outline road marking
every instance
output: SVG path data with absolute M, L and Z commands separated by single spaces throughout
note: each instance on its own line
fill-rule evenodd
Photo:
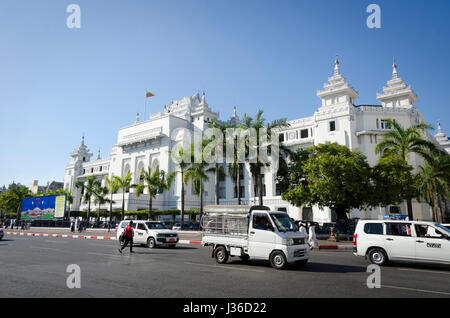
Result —
M 381 287 L 395 289 L 407 290 L 412 291 L 427 293 L 439 294 L 444 295 L 450 295 L 450 293 L 448 292 L 433 291 L 427 290 L 418 289 L 403 287 L 393 286 L 385 285 L 381 285 Z
M 113 257 L 117 257 L 121 258 L 123 256 L 119 255 L 109 254 L 100 253 L 88 252 L 87 254 L 95 255 L 104 256 Z
M 398 268 L 398 270 L 403 271 L 412 271 L 421 272 L 430 273 L 445 274 L 450 275 L 450 272 L 440 271 L 425 270 L 415 269 L 402 268 Z
M 184 262 L 184 264 L 201 266 L 217 268 L 229 269 L 230 270 L 237 270 L 255 272 L 263 273 L 266 272 L 261 270 L 245 269 L 233 267 L 224 266 L 216 265 L 211 265 L 196 263 Z
M 49 240 L 45 240 L 45 242 L 58 243 L 62 243 L 66 244 L 69 242 L 65 241 L 61 241 Z
M 40 249 L 51 250 L 61 252 L 61 251 L 60 249 L 52 248 L 44 247 L 32 246 L 33 249 Z

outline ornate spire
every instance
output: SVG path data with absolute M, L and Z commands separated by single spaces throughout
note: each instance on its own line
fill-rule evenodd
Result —
M 83 133 L 80 145 L 83 146 L 84 146 L 84 135 Z
M 97 160 L 101 159 L 100 153 L 100 149 L 99 148 L 98 153 Z
M 138 114 L 137 112 L 136 117 L 134 125 L 135 124 L 139 123 L 139 113 Z
M 441 134 L 442 132 L 439 120 L 438 122 L 438 134 Z
M 337 54 L 335 59 L 334 66 L 334 71 L 333 75 L 340 75 L 339 63 L 338 59 L 338 55 Z
M 392 79 L 394 79 L 398 78 L 397 66 L 395 62 L 395 56 L 393 59 L 393 66 L 392 64 L 393 70 L 392 75 Z
M 232 116 L 233 118 L 237 117 L 236 110 L 236 106 L 234 106 L 233 111 L 233 115 Z

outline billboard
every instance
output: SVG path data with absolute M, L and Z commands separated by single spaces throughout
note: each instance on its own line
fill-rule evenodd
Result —
M 23 199 L 22 203 L 22 207 L 21 218 L 27 220 L 46 220 L 62 218 L 64 217 L 66 201 L 66 195 L 55 195 L 53 196 L 46 196 L 30 198 Z

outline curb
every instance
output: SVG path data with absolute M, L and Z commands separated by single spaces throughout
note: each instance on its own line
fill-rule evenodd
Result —
M 67 234 L 69 235 L 61 234 L 56 234 L 36 233 L 15 232 L 6 232 L 4 233 L 10 235 L 27 236 L 48 237 L 70 238 L 85 239 L 109 240 L 116 240 L 116 238 L 115 237 L 105 236 L 99 236 L 79 235 L 73 235 Z
M 116 237 L 110 236 L 100 236 L 78 235 L 74 235 L 56 234 L 36 233 L 14 232 L 6 232 L 4 233 L 10 235 L 25 236 L 46 237 L 70 238 L 79 239 L 85 239 L 106 240 L 116 240 Z M 202 243 L 201 241 L 189 240 L 179 240 L 178 244 L 181 244 L 198 245 Z
M 351 245 L 320 245 L 319 248 L 319 250 L 323 250 L 321 249 L 328 250 L 338 250 L 336 249 L 345 250 L 352 250 L 353 248 L 353 246 Z

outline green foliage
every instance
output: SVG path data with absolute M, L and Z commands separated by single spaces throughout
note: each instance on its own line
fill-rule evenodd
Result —
M 379 159 L 378 164 L 372 169 L 372 188 L 371 205 L 374 206 L 380 205 L 385 206 L 393 204 L 398 204 L 417 195 L 416 184 L 416 179 L 412 172 L 413 168 L 406 163 L 402 158 L 391 155 L 385 155 Z
M 292 163 L 289 168 L 290 173 L 287 179 L 291 182 L 291 187 L 282 194 L 282 198 L 297 206 L 312 205 L 317 205 L 321 208 L 328 207 L 335 210 L 339 219 L 347 219 L 346 213 L 355 208 L 360 209 L 366 207 L 370 201 L 370 175 L 371 171 L 365 156 L 358 151 L 351 151 L 346 147 L 333 143 L 331 144 L 324 144 L 311 147 L 308 151 L 308 156 L 306 152 L 297 152 L 297 160 Z
M 25 198 L 32 197 L 32 193 L 30 191 L 26 186 L 18 185 L 14 183 L 8 186 L 8 190 L 0 196 L 0 210 L 7 212 L 16 212 L 16 213 L 21 211 L 22 204 L 22 200 Z M 15 216 L 20 216 L 20 212 L 19 214 Z

